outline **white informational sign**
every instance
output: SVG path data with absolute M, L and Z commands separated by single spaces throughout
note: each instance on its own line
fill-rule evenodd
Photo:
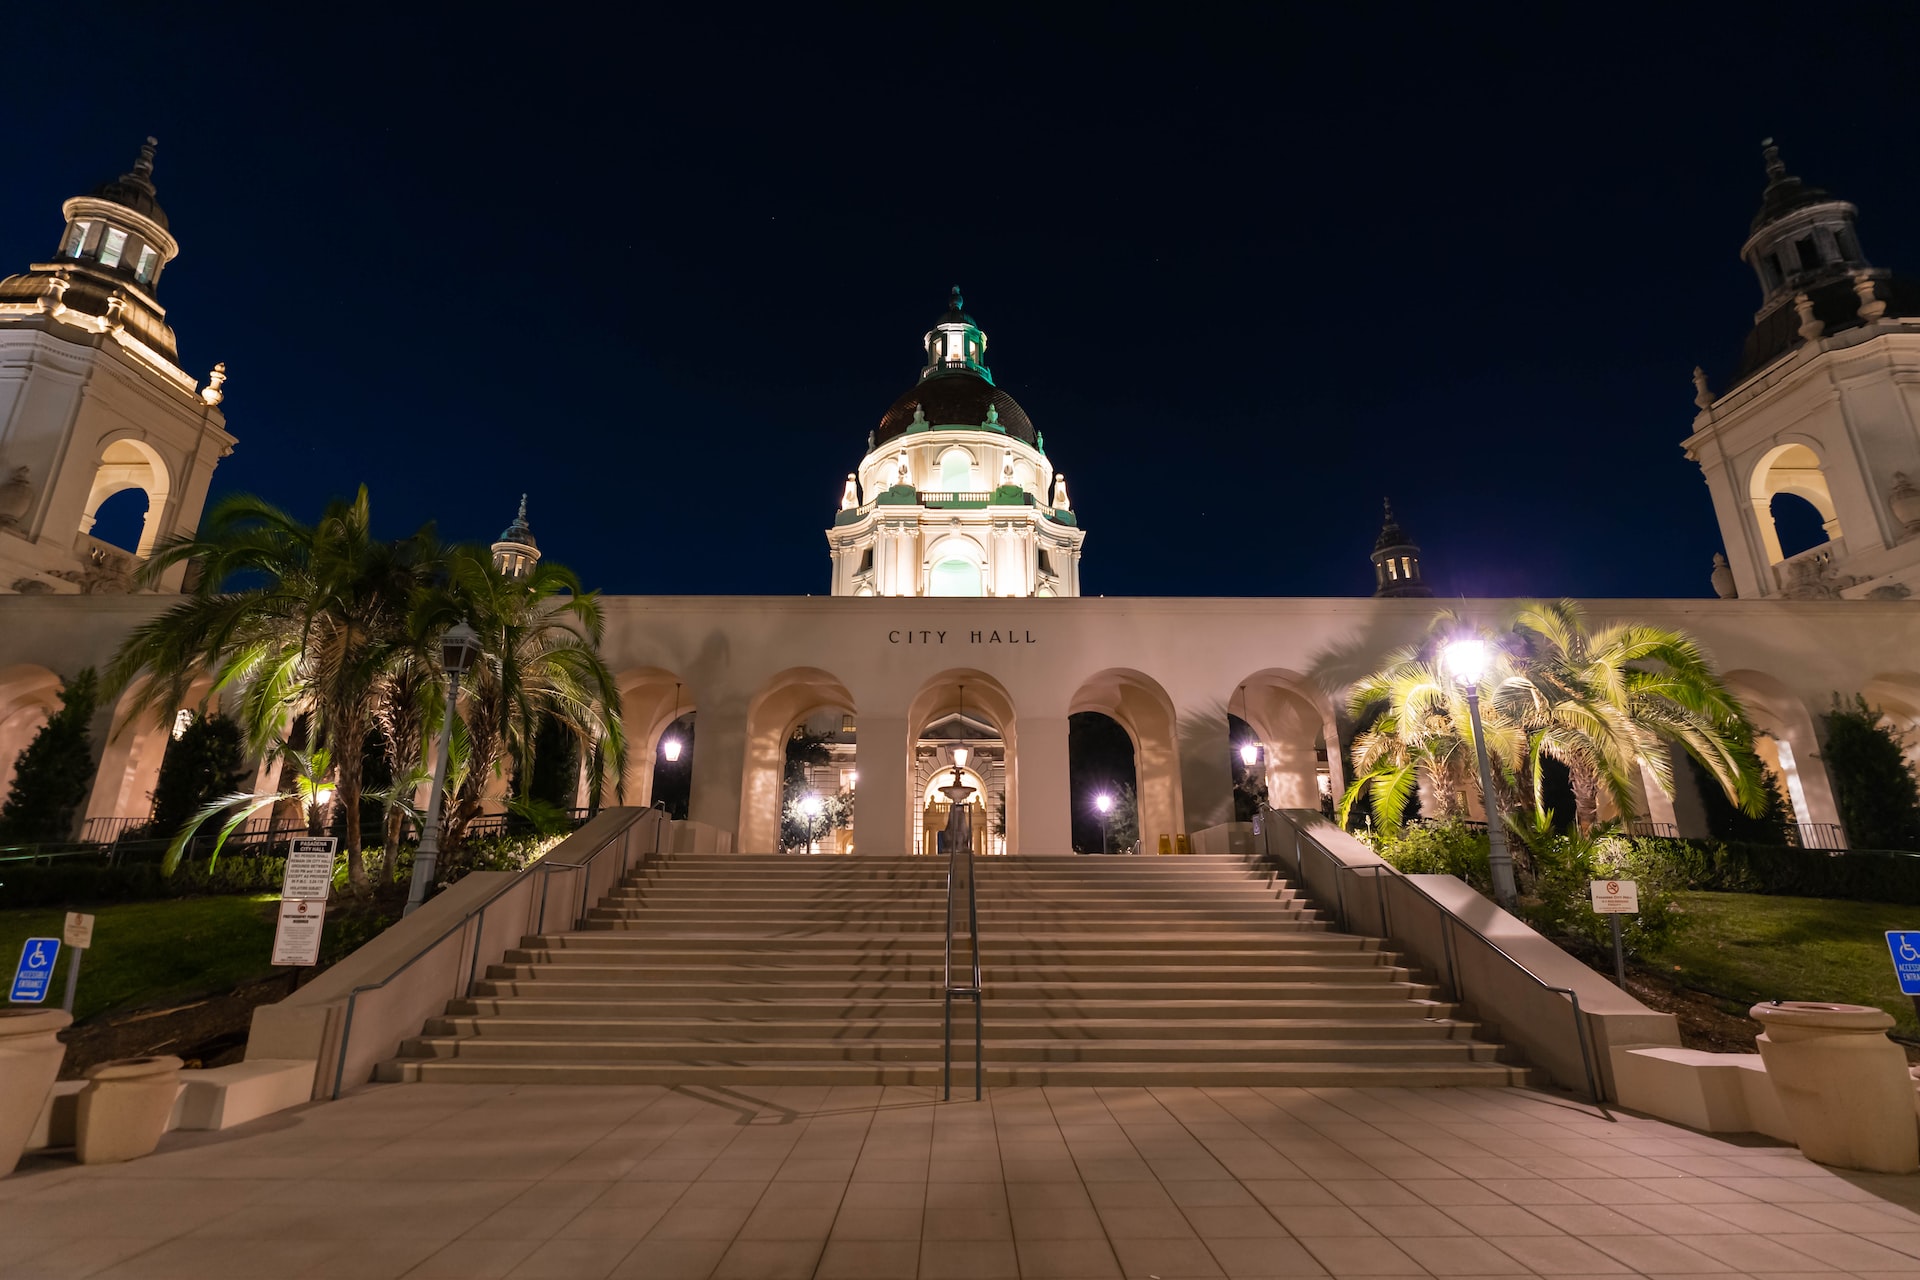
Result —
M 1598 914 L 1638 914 L 1637 882 L 1625 880 L 1597 880 L 1591 882 L 1591 895 L 1593 911 Z
M 309 966 L 317 964 L 325 909 L 325 900 L 283 899 L 281 903 L 273 951 L 270 963 L 274 965 Z
M 63 934 L 63 940 L 68 947 L 78 949 L 90 948 L 95 916 L 88 914 L 70 912 L 65 915 Z
M 282 900 L 327 900 L 330 891 L 337 849 L 337 837 L 306 837 L 291 839 L 283 879 L 281 894 Z

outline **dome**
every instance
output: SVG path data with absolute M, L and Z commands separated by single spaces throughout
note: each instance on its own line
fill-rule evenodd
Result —
M 916 406 L 924 412 L 926 426 L 938 428 L 979 428 L 986 422 L 990 408 L 998 412 L 997 424 L 1010 436 L 1037 447 L 1036 431 L 1026 413 L 1011 396 L 971 370 L 954 369 L 931 373 L 898 398 L 882 418 L 874 435 L 875 448 L 906 433 L 914 424 Z
M 526 496 L 523 493 L 516 519 L 500 534 L 499 543 L 512 543 L 537 548 L 537 543 L 531 532 L 526 516 Z
M 157 201 L 155 188 L 151 180 L 154 152 L 158 140 L 149 136 L 141 149 L 133 170 L 96 188 L 90 193 L 92 197 L 121 205 L 138 213 L 164 228 L 170 230 L 166 214 Z

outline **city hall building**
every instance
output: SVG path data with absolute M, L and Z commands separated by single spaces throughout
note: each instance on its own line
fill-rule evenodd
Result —
M 1069 716 L 1100 711 L 1122 726 L 1133 743 L 1143 844 L 1226 849 L 1233 836 L 1233 761 L 1249 734 L 1273 804 L 1308 808 L 1341 791 L 1345 689 L 1395 647 L 1419 638 L 1435 612 L 1414 540 L 1389 515 L 1372 555 L 1377 591 L 1369 598 L 1084 598 L 1079 584 L 1087 539 L 1042 428 L 993 378 L 986 335 L 957 291 L 923 338 L 919 375 L 878 418 L 827 527 L 826 597 L 607 597 L 603 656 L 619 676 L 631 746 L 626 802 L 651 802 L 657 765 L 691 733 L 690 841 L 757 854 L 778 848 L 786 745 L 798 725 L 831 739 L 828 788 L 858 788 L 852 842 L 867 855 L 926 851 L 956 759 L 988 815 L 973 825 L 994 852 L 1070 852 Z M 1711 571 L 1717 599 L 1587 601 L 1593 619 L 1633 618 L 1690 631 L 1749 707 L 1799 823 L 1838 824 L 1817 726 L 1835 694 L 1861 693 L 1908 729 L 1920 724 L 1920 461 L 1920 289 L 1865 258 L 1852 205 L 1791 176 L 1769 146 L 1762 206 L 1742 250 L 1762 294 L 1737 376 L 1717 390 L 1696 370 L 1696 414 L 1674 436 L 1702 470 L 1725 544 Z M 132 571 L 160 540 L 196 528 L 219 460 L 245 441 L 228 430 L 219 365 L 202 380 L 182 366 L 159 291 L 179 247 L 155 193 L 151 139 L 128 174 L 67 202 L 44 257 L 0 285 L 0 790 L 69 676 L 107 663 L 129 629 L 167 607 L 179 570 L 146 593 L 132 591 Z M 167 738 L 165 725 L 130 721 L 124 704 L 102 709 L 93 739 L 103 755 L 87 818 L 144 818 Z M 145 526 L 131 546 L 93 536 L 101 503 L 130 488 L 146 494 Z M 1820 546 L 1786 555 L 1775 527 L 1776 497 L 1810 502 L 1827 534 Z M 1704 810 L 1684 786 L 1673 801 L 1648 786 L 1641 819 L 1704 835 Z M 524 517 L 495 546 L 506 562 L 541 554 Z M 1511 604 L 1487 599 L 1458 606 L 1492 624 Z M 1066 458 L 1075 426 L 1051 423 Z

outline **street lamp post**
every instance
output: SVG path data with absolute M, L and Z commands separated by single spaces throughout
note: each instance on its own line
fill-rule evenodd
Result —
M 817 794 L 808 794 L 800 801 L 800 807 L 807 819 L 807 829 L 809 838 L 808 851 L 810 855 L 817 852 L 815 846 L 817 842 L 816 823 L 824 807 L 824 800 Z
M 1110 819 L 1110 813 L 1114 803 L 1111 795 L 1103 793 L 1096 797 L 1095 806 L 1101 817 L 1103 840 L 1103 856 L 1110 852 L 1109 841 Z
M 1486 643 L 1476 638 L 1463 638 L 1449 643 L 1444 650 L 1444 664 L 1452 678 L 1462 687 L 1467 699 L 1489 836 L 1490 871 L 1496 898 L 1503 908 L 1513 910 L 1517 902 L 1517 888 L 1502 819 L 1495 796 L 1479 705 L 1479 685 L 1487 665 Z
M 461 678 L 479 657 L 481 648 L 479 634 L 464 621 L 449 628 L 442 638 L 442 666 L 449 679 L 445 713 L 436 744 L 431 785 L 421 838 L 415 854 L 408 898 L 403 914 L 411 914 L 422 904 L 434 879 L 442 827 L 442 813 L 450 747 L 451 724 L 457 712 L 456 702 Z

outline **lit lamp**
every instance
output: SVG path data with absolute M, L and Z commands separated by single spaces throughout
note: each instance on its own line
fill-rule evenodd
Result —
M 1102 793 L 1095 798 L 1095 806 L 1100 815 L 1103 835 L 1103 855 L 1109 853 L 1110 814 L 1114 803 L 1112 796 L 1106 793 Z
M 1479 706 L 1479 686 L 1487 665 L 1487 648 L 1484 640 L 1468 637 L 1450 642 L 1443 651 L 1443 665 L 1453 680 L 1461 686 L 1467 698 L 1489 836 L 1490 871 L 1496 898 L 1503 908 L 1513 910 L 1517 901 L 1517 889 L 1503 825 L 1495 797 Z
M 683 749 L 683 742 L 676 736 L 670 736 L 663 741 L 661 748 L 662 753 L 668 762 L 678 762 Z M 676 683 L 676 690 L 673 716 L 669 723 L 670 727 L 678 720 L 678 696 L 681 686 Z
M 332 802 L 336 791 L 335 785 L 329 783 L 323 783 L 314 790 L 314 803 L 316 808 L 324 808 Z
M 802 812 L 807 818 L 810 854 L 815 852 L 814 844 L 817 839 L 815 832 L 815 824 L 824 807 L 824 801 L 818 794 L 810 793 L 801 799 L 799 806 Z
M 1258 747 L 1251 740 L 1242 744 L 1239 749 L 1240 757 L 1244 766 L 1249 769 L 1253 768 L 1256 763 L 1258 755 Z
M 421 905 L 434 878 L 442 826 L 442 814 L 451 732 L 461 677 L 470 670 L 482 652 L 480 635 L 464 621 L 449 628 L 441 639 L 441 662 L 448 679 L 447 705 L 435 751 L 432 779 L 421 838 L 415 856 L 407 903 L 403 914 L 410 914 Z

